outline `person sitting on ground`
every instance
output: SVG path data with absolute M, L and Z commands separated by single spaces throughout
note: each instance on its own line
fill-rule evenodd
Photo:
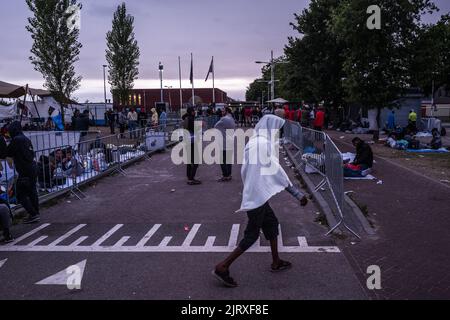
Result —
M 73 154 L 72 150 L 68 150 L 66 154 L 66 156 L 63 160 L 63 166 L 64 174 L 68 177 L 76 178 L 77 177 L 81 176 L 84 172 L 84 168 L 82 164 L 73 156 Z
M 367 169 L 372 169 L 374 160 L 372 150 L 370 146 L 361 139 L 357 137 L 352 140 L 352 143 L 356 149 L 356 156 L 353 162 L 345 165 L 344 168 L 344 177 L 363 177 L 363 172 L 369 170 Z
M 277 140 L 278 131 L 283 127 L 286 121 L 274 115 L 267 115 L 256 125 L 255 133 L 247 144 L 244 153 L 244 162 L 241 173 L 244 186 L 241 208 L 238 212 L 247 212 L 248 222 L 244 237 L 235 251 L 222 262 L 217 265 L 211 274 L 227 287 L 238 287 L 237 283 L 230 275 L 229 269 L 233 263 L 259 240 L 261 228 L 268 241 L 270 241 L 273 261 L 270 270 L 276 272 L 287 270 L 293 267 L 291 263 L 280 259 L 278 251 L 279 222 L 269 203 L 271 198 L 285 189 L 299 201 L 301 206 L 306 206 L 308 202 L 307 197 L 294 187 L 288 176 L 280 164 L 278 156 L 275 152 Z M 265 155 L 268 159 L 252 159 L 253 155 Z
M 433 138 L 430 144 L 430 147 L 434 150 L 438 150 L 442 148 L 443 146 L 441 136 L 438 129 L 436 129 L 436 128 L 432 130 L 432 134 Z

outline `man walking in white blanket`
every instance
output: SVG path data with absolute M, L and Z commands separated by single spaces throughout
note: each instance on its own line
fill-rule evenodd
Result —
M 293 186 L 286 173 L 279 163 L 278 150 L 276 146 L 279 140 L 279 133 L 286 121 L 273 115 L 267 115 L 256 126 L 255 133 L 245 148 L 244 161 L 241 174 L 244 185 L 243 196 L 241 208 L 238 212 L 247 212 L 248 218 L 248 223 L 244 238 L 234 252 L 222 262 L 218 264 L 212 274 L 215 278 L 228 287 L 238 287 L 237 283 L 230 275 L 229 269 L 233 262 L 249 249 L 259 238 L 261 228 L 268 242 L 270 240 L 273 261 L 271 268 L 271 272 L 278 272 L 292 268 L 292 264 L 279 258 L 278 247 L 279 223 L 268 201 L 275 195 L 285 190 L 294 196 L 300 202 L 301 206 L 306 206 L 308 202 L 307 197 Z

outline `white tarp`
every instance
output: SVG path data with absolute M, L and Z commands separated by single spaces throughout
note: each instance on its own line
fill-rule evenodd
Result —
M 26 101 L 25 104 L 29 113 L 24 116 L 26 116 L 33 118 L 47 119 L 50 116 L 57 116 L 61 109 L 60 105 L 53 97 L 49 96 L 47 97 L 43 97 L 37 100 L 33 103 L 33 101 Z M 71 119 L 73 112 L 71 106 L 65 109 L 65 123 L 71 123 Z M 53 108 L 54 110 L 52 115 L 49 115 L 49 108 Z M 17 106 L 18 102 L 14 106 L 15 110 L 17 110 Z
M 17 115 L 16 110 L 16 106 L 14 105 L 10 105 L 12 106 L 0 106 L 0 120 L 8 119 L 12 119 L 13 118 Z

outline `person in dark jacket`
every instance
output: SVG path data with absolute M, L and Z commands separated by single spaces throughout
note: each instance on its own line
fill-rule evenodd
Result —
M 82 132 L 81 136 L 83 137 L 87 135 L 88 130 L 89 132 L 90 121 L 89 116 L 89 112 L 90 111 L 86 110 L 78 117 L 77 122 L 77 126 L 79 131 L 83 131 Z
M 190 146 L 190 159 L 188 159 L 189 163 L 187 165 L 187 171 L 188 185 L 199 185 L 203 182 L 195 179 L 195 178 L 199 165 L 195 163 L 195 153 L 196 151 L 194 137 L 195 139 L 195 108 L 191 107 L 187 109 L 187 113 L 183 116 L 184 126 L 185 130 L 189 131 L 191 137 Z
M 16 184 L 17 199 L 29 215 L 24 221 L 25 224 L 30 224 L 40 222 L 39 201 L 37 190 L 37 165 L 34 159 L 35 157 L 35 153 L 31 142 L 23 133 L 21 123 L 15 120 L 9 127 L 9 133 L 12 139 L 8 147 L 2 136 L 0 139 L 0 158 L 4 158 L 8 157 L 13 159 L 14 161 L 15 168 L 18 174 L 18 178 Z
M 373 167 L 373 153 L 371 148 L 369 145 L 359 138 L 354 138 L 352 142 L 356 149 L 356 156 L 354 162 L 353 160 L 353 165 L 362 166 L 363 170 L 368 169 Z

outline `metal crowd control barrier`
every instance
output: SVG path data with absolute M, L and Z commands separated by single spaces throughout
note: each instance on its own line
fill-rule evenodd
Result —
M 80 187 L 102 176 L 117 173 L 125 175 L 124 166 L 145 158 L 149 159 L 148 153 L 166 149 L 170 140 L 171 133 L 180 127 L 181 121 L 172 121 L 165 124 L 151 128 L 141 128 L 123 135 L 119 134 L 101 137 L 98 135 L 94 138 L 88 135 L 81 136 L 79 141 L 35 151 L 35 158 L 37 165 L 37 183 L 38 193 L 41 200 L 69 192 L 80 200 L 86 196 L 80 189 Z M 0 193 L 0 198 L 12 206 L 17 205 L 15 188 L 17 175 L 12 161 L 2 160 L 0 164 L 0 185 L 2 189 Z
M 301 169 L 308 173 L 318 173 L 322 178 L 313 191 L 316 193 L 328 186 L 332 198 L 329 204 L 339 216 L 337 225 L 331 228 L 327 235 L 331 234 L 338 228 L 342 226 L 359 238 L 361 237 L 345 223 L 344 206 L 344 179 L 343 158 L 340 151 L 330 137 L 325 133 L 302 127 L 298 122 L 287 121 L 284 128 L 285 138 L 285 142 L 292 145 L 297 151 L 294 156 L 295 160 L 302 165 Z

